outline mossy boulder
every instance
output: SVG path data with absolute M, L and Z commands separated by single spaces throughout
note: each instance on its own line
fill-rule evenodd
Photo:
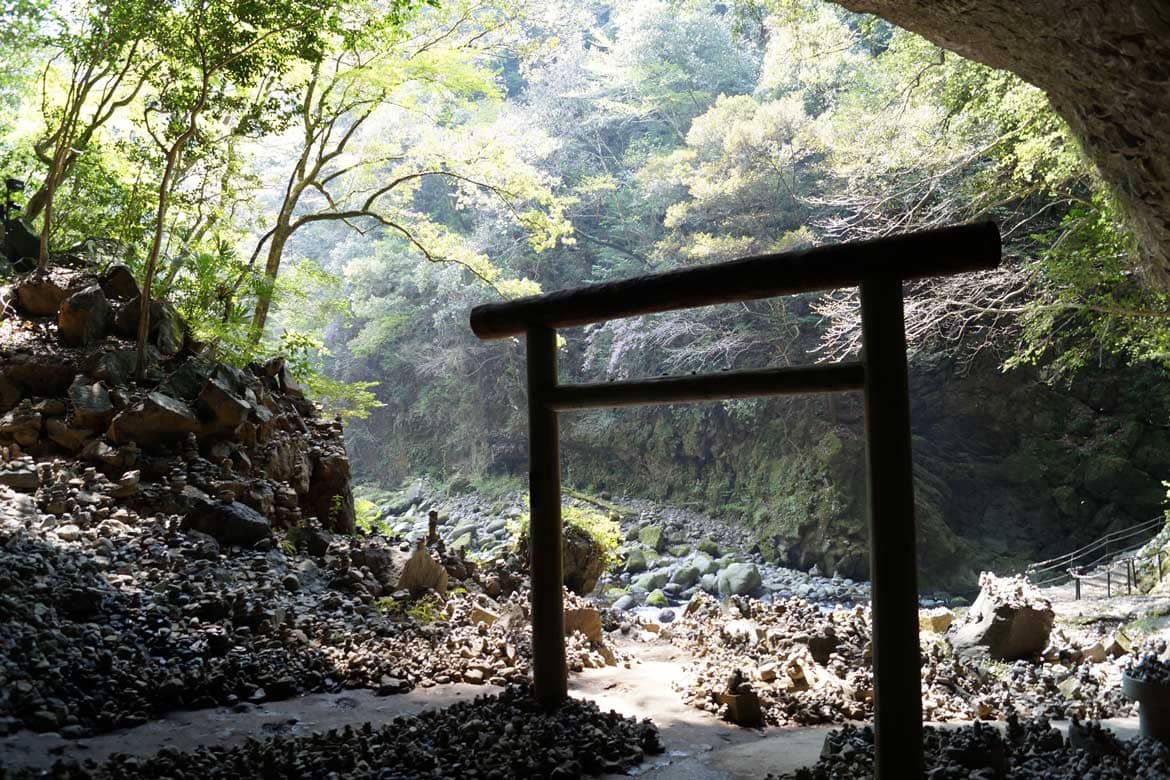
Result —
M 639 534 L 639 540 L 649 548 L 661 553 L 665 550 L 667 541 L 663 530 L 661 526 L 649 525 L 640 529 Z
M 720 548 L 717 542 L 709 538 L 705 538 L 696 545 L 696 549 L 700 552 L 704 553 L 712 557 L 718 557 L 720 554 Z
M 651 571 L 643 574 L 636 578 L 633 584 L 648 591 L 652 591 L 664 587 L 670 580 L 670 575 L 664 571 Z
M 629 573 L 634 574 L 646 571 L 647 567 L 647 561 L 644 552 L 639 548 L 633 548 L 628 553 L 625 565 L 625 571 Z
M 662 590 L 655 589 L 646 597 L 646 604 L 655 607 L 664 607 L 669 606 L 669 600 Z
M 717 575 L 717 584 L 719 595 L 725 597 L 733 595 L 748 595 L 757 591 L 762 586 L 762 578 L 755 564 L 735 563 L 728 566 Z
M 680 585 L 684 589 L 692 586 L 698 581 L 701 575 L 699 569 L 693 565 L 686 565 L 679 568 L 671 577 L 670 582 Z

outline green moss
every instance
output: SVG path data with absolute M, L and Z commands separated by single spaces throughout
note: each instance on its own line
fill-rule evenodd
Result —
M 386 597 L 379 599 L 375 603 L 376 608 L 385 615 L 398 619 L 409 618 L 420 624 L 429 624 L 448 620 L 444 601 L 442 597 L 431 593 L 416 600 L 398 600 L 391 597 Z
M 360 531 L 368 535 L 378 534 L 387 535 L 392 535 L 392 530 L 380 517 L 381 513 L 374 501 L 366 498 L 355 498 L 355 524 Z
M 665 539 L 663 529 L 659 526 L 649 525 L 640 529 L 639 534 L 639 540 L 650 549 L 661 552 L 665 545 Z
M 656 589 L 646 597 L 646 604 L 655 607 L 665 607 L 669 605 L 669 602 L 662 590 Z
M 618 551 L 622 541 L 620 524 L 607 513 L 563 503 L 561 511 L 563 525 L 567 528 L 574 528 L 585 533 L 593 539 L 600 547 L 607 569 L 613 567 L 618 559 Z M 507 527 L 518 547 L 524 545 L 528 536 L 530 516 L 527 511 L 507 522 Z

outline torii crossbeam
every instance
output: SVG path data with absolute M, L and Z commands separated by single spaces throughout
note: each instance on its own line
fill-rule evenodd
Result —
M 1000 234 L 994 222 L 983 222 L 787 253 L 756 256 L 720 264 L 678 270 L 476 307 L 469 316 L 472 330 L 483 340 L 526 334 L 530 450 L 531 568 L 534 694 L 544 706 L 554 709 L 567 698 L 567 672 L 564 642 L 562 534 L 558 412 L 568 410 L 864 389 L 873 640 L 876 779 L 901 780 L 923 776 L 921 687 L 916 552 L 909 399 L 902 290 L 903 280 L 993 269 L 1001 260 Z M 560 385 L 557 378 L 556 329 L 658 312 L 852 286 L 860 287 L 863 346 L 861 362 L 598 384 Z

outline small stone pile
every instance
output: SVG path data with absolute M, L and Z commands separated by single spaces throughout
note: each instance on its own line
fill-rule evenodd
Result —
M 826 613 L 805 601 L 796 599 L 768 604 L 739 596 L 722 605 L 710 596 L 700 595 L 688 605 L 682 618 L 663 630 L 673 643 L 688 650 L 694 660 L 686 667 L 687 677 L 676 683 L 687 703 L 749 726 L 729 707 L 727 679 L 738 675 L 742 680 L 738 693 L 744 693 L 744 683 L 758 697 L 766 725 L 808 725 L 866 718 L 871 711 L 872 675 L 869 669 L 869 613 L 864 607 Z
M 705 595 L 692 601 L 680 618 L 660 631 L 694 659 L 676 685 L 687 704 L 736 720 L 727 705 L 728 678 L 739 673 L 759 700 L 765 724 L 781 726 L 835 723 L 872 718 L 871 617 L 868 608 L 825 610 L 798 599 L 769 603 L 736 597 L 724 605 Z M 1049 650 L 1047 655 L 1007 664 L 967 658 L 956 654 L 944 635 L 922 632 L 924 716 L 936 721 L 1006 718 L 1013 711 L 1032 717 L 1069 718 L 1105 718 L 1132 714 L 1135 708 L 1120 692 L 1121 673 L 1134 656 L 1113 640 L 1106 649 L 1102 642 Z M 923 621 L 938 620 L 928 612 Z
M 1122 741 L 1096 724 L 1071 723 L 1068 739 L 1042 719 L 1021 722 L 1015 715 L 1009 717 L 1005 732 L 980 722 L 954 729 L 926 727 L 924 738 L 925 775 L 932 780 L 1048 780 L 1052 778 L 1092 778 L 1096 780 L 1167 780 L 1170 776 L 1170 749 L 1156 741 L 1144 739 Z M 827 736 L 821 759 L 815 766 L 784 775 L 766 775 L 771 780 L 868 780 L 873 777 L 874 737 L 872 728 L 848 726 Z
M 1144 656 L 1141 661 L 1128 670 L 1129 676 L 1140 682 L 1170 686 L 1170 663 L 1160 658 L 1156 654 L 1151 653 Z
M 201 749 L 187 754 L 167 749 L 146 760 L 118 754 L 103 764 L 58 763 L 48 774 L 58 778 L 93 778 L 97 780 L 151 780 L 162 777 L 199 780 L 206 777 L 375 778 L 382 780 L 431 780 L 436 777 L 493 780 L 520 778 L 567 780 L 607 773 L 621 773 L 641 763 L 646 755 L 664 751 L 654 724 L 601 711 L 593 702 L 571 699 L 550 715 L 538 708 L 527 687 L 515 686 L 496 696 L 483 696 L 436 711 L 426 711 L 379 728 L 366 725 L 302 737 L 253 740 L 239 747 Z M 9 775 L 14 780 L 39 774 L 16 772 Z

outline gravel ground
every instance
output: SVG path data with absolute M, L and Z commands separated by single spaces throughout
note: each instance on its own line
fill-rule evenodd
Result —
M 1170 748 L 1150 739 L 1119 740 L 1112 733 L 1093 724 L 1072 723 L 1067 739 L 1043 719 L 1022 722 L 1012 715 L 1004 731 L 980 722 L 957 729 L 926 728 L 924 742 L 926 777 L 930 780 L 1050 780 L 1069 778 L 1084 780 L 1164 780 L 1170 777 Z M 873 776 L 873 730 L 848 726 L 828 736 L 821 759 L 815 766 L 778 776 L 769 774 L 771 780 L 868 780 Z
M 496 696 L 484 696 L 440 710 L 428 711 L 375 729 L 368 724 L 301 737 L 252 740 L 239 747 L 199 749 L 193 752 L 164 751 L 147 759 L 116 756 L 103 763 L 60 763 L 47 772 L 0 770 L 0 778 L 93 778 L 97 780 L 153 780 L 160 777 L 199 780 L 210 777 L 329 778 L 375 778 L 382 780 L 417 780 L 436 778 L 503 780 L 530 778 L 570 779 L 610 772 L 622 772 L 641 763 L 646 755 L 663 752 L 657 729 L 649 722 L 602 712 L 593 702 L 571 699 L 551 716 L 535 706 L 529 688 L 517 685 Z

